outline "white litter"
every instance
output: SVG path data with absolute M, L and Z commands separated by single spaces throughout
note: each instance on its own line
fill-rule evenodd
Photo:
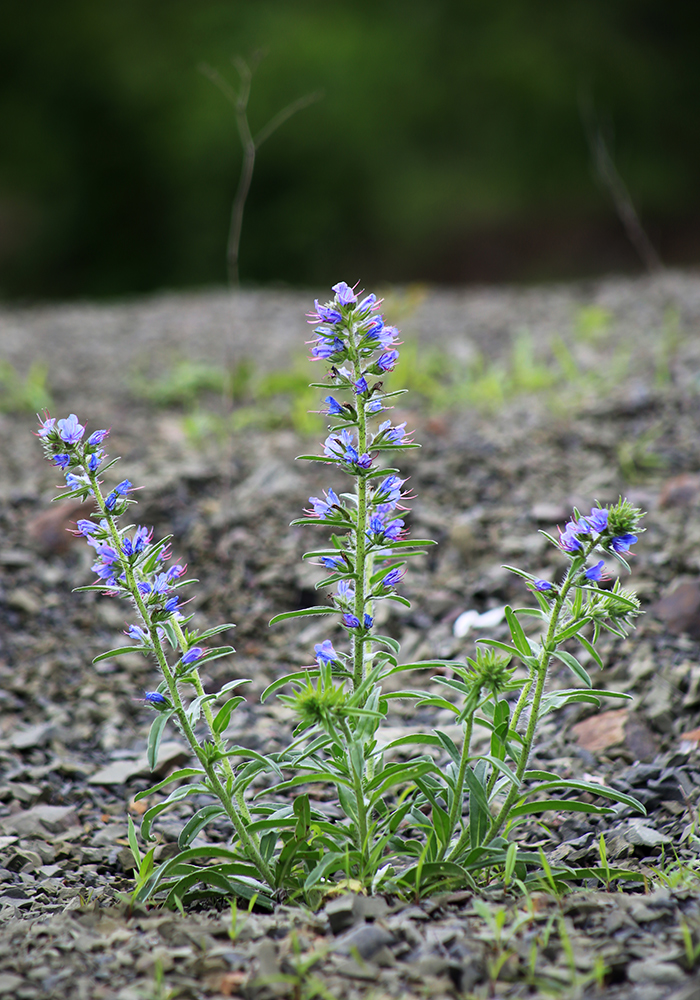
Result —
M 475 609 L 471 609 L 464 612 L 455 620 L 453 627 L 453 635 L 457 638 L 464 638 L 474 629 L 489 629 L 498 626 L 503 620 L 505 616 L 505 606 L 494 608 L 482 614 Z

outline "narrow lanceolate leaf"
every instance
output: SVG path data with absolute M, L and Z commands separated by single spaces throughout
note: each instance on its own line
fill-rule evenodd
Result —
M 552 655 L 566 665 L 588 689 L 592 687 L 592 682 L 588 673 L 579 661 L 571 654 L 563 650 L 554 650 Z
M 511 646 L 498 640 L 483 638 L 478 638 L 477 643 L 501 650 L 523 661 L 526 665 L 536 667 L 538 664 L 537 658 L 532 655 L 527 655 L 514 646 Z
M 618 791 L 608 786 L 595 783 L 570 779 L 566 779 L 544 783 L 535 787 L 527 796 L 560 789 L 568 789 L 588 792 L 593 795 L 616 801 L 629 806 L 646 816 L 646 810 L 642 803 L 633 797 Z
M 615 815 L 615 810 L 608 807 L 598 806 L 575 799 L 548 799 L 540 801 L 529 802 L 513 807 L 510 813 L 511 817 L 533 814 L 538 814 L 549 811 L 566 811 L 587 813 L 601 815 Z
M 184 768 L 175 771 L 162 781 L 155 785 L 141 791 L 134 797 L 134 801 L 139 801 L 144 798 L 148 797 L 175 781 L 179 781 L 197 774 L 204 776 L 205 772 L 198 768 Z
M 140 646 L 128 646 L 120 647 L 110 650 L 98 655 L 92 660 L 93 664 L 97 663 L 104 660 L 126 654 L 136 652 L 140 652 L 146 654 L 153 652 L 150 648 L 141 644 Z
M 338 613 L 337 609 L 327 606 L 316 606 L 291 612 L 283 613 L 272 618 L 269 623 L 270 626 L 283 621 L 299 617 L 327 615 L 331 614 Z
M 571 623 L 564 629 L 555 635 L 554 639 L 554 643 L 557 644 L 575 635 L 586 625 L 592 620 L 590 617 L 583 617 Z
M 528 656 L 532 656 L 532 650 L 517 617 L 510 606 L 505 606 L 505 614 L 514 644 L 521 655 Z
M 158 714 L 153 723 L 149 732 L 147 753 L 148 763 L 151 770 L 155 769 L 157 761 L 159 748 L 163 732 L 172 712 L 165 711 Z

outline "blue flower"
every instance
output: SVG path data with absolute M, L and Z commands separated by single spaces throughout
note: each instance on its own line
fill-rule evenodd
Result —
M 78 533 L 86 537 L 93 534 L 99 530 L 98 525 L 93 522 L 86 519 L 79 519 L 77 522 Z
M 329 489 L 325 494 L 326 500 L 316 497 L 309 497 L 309 501 L 312 506 L 312 510 L 308 512 L 321 519 L 325 519 L 330 516 L 337 515 L 341 506 L 339 498 L 333 490 Z
M 168 582 L 171 582 L 180 577 L 186 572 L 187 566 L 180 564 L 175 564 L 167 570 L 165 575 Z
M 376 398 L 371 400 L 365 404 L 365 411 L 368 413 L 375 413 L 381 411 L 383 407 L 381 400 Z
M 133 625 L 129 625 L 125 633 L 131 638 L 142 643 L 146 643 L 149 641 L 149 637 L 147 633 L 144 629 L 137 625 L 131 624 Z
M 98 451 L 90 455 L 87 462 L 87 466 L 90 472 L 97 472 L 104 457 L 104 451 L 100 448 Z
M 342 622 L 344 626 L 350 629 L 357 629 L 361 628 L 359 619 L 353 614 L 349 613 L 345 613 L 342 617 Z
M 376 366 L 380 372 L 387 372 L 393 370 L 399 357 L 399 352 L 395 350 L 390 350 L 380 356 L 376 363 Z
M 69 489 L 74 490 L 82 489 L 84 490 L 88 488 L 88 485 L 83 477 L 78 477 L 71 473 L 66 473 L 66 483 Z
M 311 352 L 313 357 L 324 359 L 330 359 L 340 354 L 345 351 L 346 346 L 342 340 L 336 336 L 330 342 L 321 338 L 317 341 Z
M 398 425 L 392 427 L 390 420 L 386 420 L 379 425 L 377 433 L 377 438 L 381 437 L 382 440 L 390 443 L 397 444 L 403 441 L 406 433 L 405 431 L 406 423 L 405 421 Z
M 633 544 L 637 542 L 638 538 L 636 535 L 629 533 L 613 538 L 611 542 L 611 547 L 615 552 L 620 553 L 628 551 Z
M 338 585 L 337 600 L 341 603 L 348 603 L 353 601 L 355 596 L 355 591 L 351 583 L 345 580 L 339 580 Z
M 321 560 L 322 565 L 329 569 L 338 570 L 345 570 L 346 565 L 343 559 L 338 557 L 333 557 L 323 556 Z
M 369 388 L 366 378 L 363 374 L 355 383 L 353 387 L 353 390 L 356 395 L 364 394 L 364 393 L 368 392 Z
M 331 664 L 338 661 L 338 656 L 330 640 L 325 640 L 321 643 L 315 645 L 314 650 L 316 659 L 319 665 Z
M 142 552 L 146 545 L 150 543 L 153 535 L 153 528 L 148 529 L 148 528 L 142 526 L 138 526 L 134 535 L 133 544 L 134 552 L 138 553 Z
M 386 522 L 384 513 L 378 512 L 371 515 L 369 522 L 369 529 L 367 532 L 368 539 L 376 543 L 380 543 L 387 539 L 394 541 L 398 540 L 402 533 L 405 522 L 399 518 Z
M 592 508 L 589 516 L 581 521 L 586 523 L 594 533 L 601 533 L 607 529 L 608 525 L 608 510 L 605 508 Z
M 348 286 L 346 282 L 342 281 L 332 287 L 332 289 L 336 294 L 337 301 L 342 305 L 349 305 L 354 303 L 357 301 L 357 297 L 353 290 Z
M 85 431 L 84 426 L 80 424 L 75 414 L 70 414 L 69 417 L 58 421 L 57 427 L 60 438 L 65 442 L 69 444 L 75 444 L 81 440 Z
M 144 695 L 144 702 L 157 706 L 165 706 L 169 704 L 167 699 L 160 693 L 156 691 L 147 691 Z
M 188 665 L 195 662 L 201 658 L 205 651 L 202 647 L 195 646 L 191 648 L 180 658 L 183 665 Z
M 585 578 L 591 581 L 600 581 L 605 574 L 605 565 L 603 560 L 600 561 L 585 571 Z
M 67 454 L 57 454 L 53 456 L 53 460 L 54 464 L 62 469 L 66 469 L 70 463 L 71 457 Z
M 533 579 L 533 585 L 535 589 L 541 592 L 547 591 L 553 588 L 553 584 L 550 582 L 543 579 Z
M 368 630 L 372 627 L 373 623 L 373 617 L 366 613 L 364 615 L 364 628 Z
M 371 309 L 372 305 L 373 307 L 377 301 L 375 293 L 370 293 L 358 304 L 357 312 L 361 314 Z
M 169 613 L 172 614 L 177 612 L 179 601 L 179 597 L 173 596 L 166 601 L 164 605 L 164 610 Z
M 55 430 L 56 418 L 50 418 L 47 413 L 42 421 L 40 417 L 40 425 L 39 429 L 36 433 L 37 436 L 44 438 L 52 434 Z
M 343 406 L 339 403 L 333 397 L 329 395 L 324 400 L 328 407 L 327 411 L 327 415 L 342 416 L 347 414 Z
M 318 300 L 314 300 L 314 304 L 316 312 L 311 321 L 315 322 L 319 320 L 330 323 L 339 323 L 342 319 L 342 314 L 330 305 L 321 305 Z
M 563 532 L 559 528 L 560 534 L 559 544 L 561 548 L 568 552 L 575 552 L 584 547 L 577 536 L 580 534 L 586 533 L 586 529 L 581 527 L 578 523 L 573 520 L 567 523 Z
M 102 443 L 110 433 L 108 429 L 101 429 L 92 433 L 87 440 L 86 444 L 89 446 L 95 446 Z
M 396 567 L 388 572 L 381 582 L 385 588 L 394 588 L 401 579 L 404 574 L 402 570 L 398 567 Z
M 393 474 L 383 480 L 375 492 L 372 499 L 373 503 L 392 508 L 396 506 L 401 498 L 401 488 L 406 481 Z

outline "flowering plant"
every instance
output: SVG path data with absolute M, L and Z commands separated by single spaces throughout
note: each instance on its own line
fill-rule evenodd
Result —
M 383 381 L 399 360 L 399 331 L 384 322 L 375 295 L 362 296 L 340 281 L 330 302 L 314 304 L 312 358 L 328 365 L 324 412 L 332 419 L 321 453 L 300 456 L 349 476 L 353 489 L 310 497 L 305 516 L 291 523 L 330 528 L 330 542 L 303 555 L 327 571 L 318 588 L 335 587 L 331 603 L 279 614 L 271 623 L 312 615 L 335 617 L 346 636 L 346 649 L 327 638 L 315 645 L 315 663 L 274 680 L 261 697 L 277 695 L 296 712 L 298 723 L 291 745 L 282 753 L 265 755 L 228 743 L 225 733 L 241 697 L 231 693 L 245 681 L 233 680 L 214 693 L 206 693 L 198 669 L 203 663 L 234 651 L 230 646 L 208 648 L 205 644 L 232 624 L 197 632 L 179 599 L 186 567 L 170 561 L 169 537 L 154 542 L 152 528 L 118 525 L 134 502 L 134 486 L 125 478 L 107 493 L 100 478 L 112 467 L 102 447 L 109 431 L 87 433 L 75 414 L 58 421 L 45 414 L 38 431 L 48 458 L 66 475 L 62 498 L 93 499 L 95 515 L 78 521 L 75 530 L 95 550 L 96 583 L 87 587 L 129 602 L 136 620 L 126 628 L 133 645 L 104 652 L 96 661 L 134 650 L 154 658 L 163 680 L 143 699 L 156 713 L 149 737 L 149 760 L 154 767 L 164 727 L 170 720 L 188 741 L 199 766 L 180 769 L 138 797 L 154 795 L 176 782 L 175 790 L 144 813 L 140 836 L 148 842 L 155 818 L 189 796 L 205 796 L 179 837 L 179 854 L 154 869 L 152 849 L 142 860 L 133 826 L 129 837 L 140 868 L 135 898 L 164 893 L 169 904 L 182 907 L 204 883 L 207 892 L 271 901 L 275 892 L 302 893 L 312 902 L 341 876 L 350 885 L 418 895 L 448 885 L 478 887 L 478 877 L 502 872 L 505 883 L 539 877 L 541 857 L 519 849 L 513 835 L 524 820 L 551 810 L 606 814 L 613 810 L 590 799 L 592 795 L 644 812 L 638 801 L 605 785 L 573 780 L 530 766 L 540 719 L 566 705 L 628 695 L 594 688 L 585 667 L 568 647 L 575 643 L 601 667 L 596 645 L 602 628 L 624 637 L 639 611 L 638 600 L 607 575 L 606 559 L 630 569 L 625 557 L 637 540 L 642 512 L 625 500 L 573 516 L 558 537 L 546 536 L 569 564 L 561 579 L 553 582 L 507 566 L 524 581 L 537 606 L 504 610 L 511 640 L 479 639 L 475 655 L 462 663 L 438 660 L 401 663 L 399 642 L 376 631 L 377 607 L 384 600 L 410 605 L 397 591 L 409 560 L 435 542 L 408 538 L 406 479 L 385 461 L 388 454 L 416 447 L 403 422 L 393 423 L 386 413 L 403 390 L 386 391 Z M 419 706 L 450 712 L 462 735 L 458 741 L 440 728 L 382 743 L 381 727 L 391 698 L 412 698 Z M 436 696 L 423 690 L 383 690 L 388 676 L 426 668 L 438 672 L 432 679 L 444 692 Z M 333 823 L 302 788 L 320 781 L 332 786 L 344 819 Z M 232 823 L 232 846 L 192 845 L 207 824 L 220 816 Z M 245 794 L 261 772 L 278 777 L 273 794 L 286 796 L 281 805 Z M 580 686 L 546 691 L 547 675 L 554 659 L 571 671 Z M 490 744 L 485 754 L 472 750 L 474 726 L 487 729 Z M 590 878 L 598 870 L 558 868 L 560 878 Z M 400 759 L 415 745 L 429 750 Z

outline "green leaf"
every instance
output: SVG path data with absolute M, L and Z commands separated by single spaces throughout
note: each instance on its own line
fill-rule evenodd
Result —
M 602 815 L 615 815 L 615 810 L 608 807 L 597 806 L 574 799 L 550 799 L 541 801 L 529 802 L 513 807 L 509 816 L 514 817 L 522 815 L 537 814 L 548 811 L 566 811 L 588 813 Z
M 137 867 L 140 867 L 142 858 L 138 843 L 135 827 L 132 819 L 130 815 L 128 815 L 128 839 L 133 858 Z
M 435 735 L 424 733 L 415 733 L 398 738 L 394 740 L 382 747 L 377 749 L 376 753 L 384 753 L 403 746 L 418 744 L 424 744 L 438 747 L 442 746 L 441 740 Z
M 119 647 L 100 654 L 93 659 L 92 662 L 94 664 L 107 659 L 134 652 L 141 652 L 148 655 L 154 651 L 148 646 L 140 645 L 142 646 L 129 646 Z
M 187 848 L 199 833 L 213 818 L 227 815 L 222 805 L 218 803 L 214 803 L 205 806 L 196 812 L 188 821 L 183 828 L 178 839 L 178 845 L 181 851 Z
M 197 774 L 205 776 L 205 772 L 197 768 L 191 767 L 177 770 L 173 772 L 163 780 L 157 784 L 141 791 L 134 796 L 134 801 L 139 801 L 159 791 L 171 783 Z
M 569 779 L 558 779 L 560 780 L 545 783 L 537 786 L 528 793 L 526 797 L 533 794 L 537 794 L 557 789 L 572 789 L 578 791 L 585 791 L 596 796 L 606 798 L 629 806 L 646 816 L 646 809 L 638 800 L 605 785 L 600 785 L 596 783 Z
M 536 657 L 532 655 L 527 655 L 523 653 L 514 646 L 510 646 L 500 641 L 486 638 L 480 638 L 476 640 L 477 643 L 499 649 L 519 659 L 527 665 L 535 667 L 539 664 Z
M 338 610 L 329 606 L 316 606 L 291 612 L 283 613 L 272 618 L 269 623 L 270 626 L 286 620 L 300 617 L 326 615 L 338 613 Z
M 159 748 L 163 732 L 170 717 L 173 711 L 163 711 L 158 714 L 154 720 L 149 731 L 147 753 L 148 763 L 151 770 L 155 769 L 157 761 Z
M 556 645 L 575 635 L 586 625 L 592 620 L 590 616 L 580 618 L 570 624 L 560 632 L 556 634 L 553 641 Z
M 469 790 L 469 805 L 470 839 L 472 847 L 479 846 L 489 826 L 491 819 L 486 790 L 471 767 L 467 767 L 464 775 L 466 784 Z
M 587 671 L 573 655 L 563 650 L 554 650 L 552 655 L 566 665 L 583 684 L 588 688 L 592 688 L 592 681 Z
M 601 670 L 603 669 L 603 661 L 592 643 L 587 638 L 582 635 L 578 635 L 578 640 L 596 662 Z
M 442 746 L 456 765 L 459 766 L 461 757 L 459 750 L 452 739 L 445 733 L 436 729 L 434 731 Z
M 505 615 L 511 634 L 514 644 L 521 655 L 529 657 L 533 655 L 532 650 L 517 617 L 510 606 L 505 606 Z
M 245 702 L 244 696 L 237 696 L 228 700 L 215 716 L 212 727 L 214 733 L 221 734 L 227 727 L 230 721 L 231 714 L 241 703 Z
M 197 634 L 197 641 L 203 641 L 223 632 L 237 627 L 234 623 L 227 623 L 206 630 L 200 634 Z
M 317 666 L 313 668 L 294 672 L 278 678 L 265 688 L 260 697 L 262 704 L 270 695 L 275 693 L 286 684 L 312 677 L 318 677 L 320 672 Z

